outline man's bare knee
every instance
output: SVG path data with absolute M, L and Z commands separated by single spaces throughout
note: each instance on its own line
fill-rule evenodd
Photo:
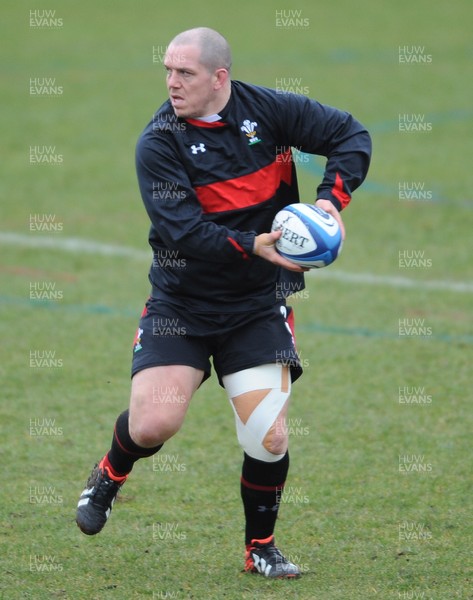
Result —
M 171 438 L 179 430 L 182 423 L 174 420 L 168 420 L 156 418 L 139 418 L 130 418 L 129 423 L 130 436 L 137 445 L 144 448 L 150 448 L 162 444 Z
M 263 447 L 272 454 L 278 455 L 285 454 L 288 448 L 288 441 L 287 428 L 284 420 L 279 417 L 275 423 L 272 426 L 266 435 L 263 441 Z
M 168 403 L 163 401 L 162 397 L 157 397 L 154 393 L 139 397 L 143 394 L 143 390 L 135 390 L 132 394 L 130 405 L 129 428 L 131 437 L 136 444 L 144 448 L 153 447 L 163 443 L 169 439 L 178 432 L 184 420 L 187 409 L 189 403 L 189 399 L 183 395 L 179 402 L 172 401 Z

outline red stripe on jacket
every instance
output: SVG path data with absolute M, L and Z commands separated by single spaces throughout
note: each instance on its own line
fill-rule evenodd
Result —
M 352 197 L 344 191 L 344 183 L 338 171 L 336 174 L 335 183 L 331 191 L 333 195 L 339 201 L 341 205 L 341 209 L 345 208 L 349 203 Z
M 242 246 L 236 242 L 237 241 L 230 237 L 227 237 L 228 241 L 241 253 L 243 258 L 246 259 L 250 258 Z
M 283 181 L 290 186 L 292 177 L 292 163 L 291 152 L 289 150 L 277 156 L 274 162 L 253 173 L 224 181 L 212 183 L 204 186 L 196 186 L 195 190 L 204 213 L 210 213 L 221 212 L 244 208 L 258 204 L 272 198 Z

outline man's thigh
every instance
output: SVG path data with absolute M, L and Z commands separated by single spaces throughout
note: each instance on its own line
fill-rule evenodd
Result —
M 147 302 L 141 317 L 133 345 L 132 378 L 130 405 L 130 432 L 133 439 L 155 445 L 164 441 L 176 433 L 182 424 L 191 398 L 198 387 L 210 374 L 209 348 L 205 338 L 189 335 L 189 326 L 172 307 L 151 299 Z
M 167 440 L 179 430 L 184 420 L 191 398 L 201 383 L 204 377 L 204 371 L 185 365 L 154 366 L 140 371 L 133 376 L 131 390 L 129 422 L 130 432 L 133 439 L 138 439 L 143 443 L 156 445 Z

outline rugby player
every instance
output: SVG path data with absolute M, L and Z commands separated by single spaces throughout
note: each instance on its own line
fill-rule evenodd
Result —
M 246 570 L 268 577 L 299 577 L 300 568 L 286 559 L 275 544 L 274 530 L 289 466 L 288 439 L 286 422 L 291 386 L 303 372 L 294 341 L 293 314 L 284 297 L 303 289 L 303 269 L 280 256 L 274 246 L 281 232 L 270 232 L 274 215 L 286 205 L 300 201 L 292 149 L 327 157 L 325 172 L 314 196 L 315 205 L 332 214 L 344 229 L 340 213 L 349 203 L 353 191 L 363 182 L 370 164 L 371 140 L 365 128 L 349 114 L 299 94 L 281 92 L 231 79 L 231 51 L 222 34 L 201 26 L 178 34 L 169 44 L 163 61 L 169 98 L 154 115 L 137 142 L 136 167 L 141 195 L 151 222 L 149 241 L 154 254 L 149 276 L 152 291 L 145 306 L 134 341 L 130 404 L 116 421 L 110 449 L 96 465 L 78 502 L 76 522 L 84 534 L 97 534 L 106 523 L 117 495 L 137 460 L 154 455 L 180 430 L 193 394 L 211 374 L 211 359 L 220 384 L 225 390 L 234 413 L 237 436 L 244 453 L 240 485 L 245 520 Z

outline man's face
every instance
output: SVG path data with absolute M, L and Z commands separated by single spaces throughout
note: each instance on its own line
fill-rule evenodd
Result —
M 216 76 L 208 71 L 206 67 L 199 63 L 200 50 L 197 46 L 189 45 L 183 45 L 175 46 L 171 44 L 168 48 L 163 62 L 166 70 L 166 82 L 170 100 L 176 115 L 183 118 L 192 118 L 208 116 L 214 112 L 213 106 L 215 102 L 215 91 L 214 86 L 217 80 Z

